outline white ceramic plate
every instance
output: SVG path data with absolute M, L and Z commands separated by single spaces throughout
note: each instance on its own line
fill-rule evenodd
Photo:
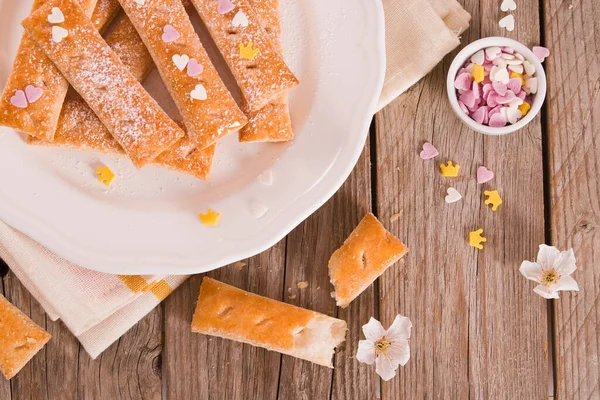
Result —
M 127 160 L 68 150 L 27 146 L 16 132 L 0 127 L 0 219 L 31 237 L 62 257 L 87 268 L 117 274 L 186 274 L 204 272 L 256 254 L 272 246 L 331 197 L 349 175 L 361 152 L 383 83 L 385 68 L 384 21 L 381 0 L 282 0 L 285 58 L 302 82 L 290 95 L 291 113 L 297 139 L 291 144 L 239 144 L 236 135 L 228 136 L 218 147 L 211 181 L 207 183 L 155 167 L 138 170 Z M 32 1 L 0 0 L 0 83 L 6 81 L 22 32 L 19 22 L 29 13 Z M 173 110 L 169 97 L 155 72 L 145 85 L 166 109 Z M 109 190 L 96 180 L 94 170 L 100 162 L 107 164 L 118 176 Z M 196 215 L 209 207 L 221 213 L 219 226 L 212 228 L 203 226 Z M 271 186 L 260 183 L 256 177 L 270 169 L 274 180 Z M 268 209 L 264 215 L 258 216 L 258 208 Z

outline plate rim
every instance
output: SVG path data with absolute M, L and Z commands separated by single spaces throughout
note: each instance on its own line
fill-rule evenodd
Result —
M 286 236 L 330 199 L 341 187 L 353 170 L 363 150 L 373 116 L 377 110 L 378 101 L 384 84 L 386 68 L 385 33 L 385 21 L 382 0 L 361 0 L 364 6 L 373 9 L 377 22 L 374 27 L 375 31 L 376 46 L 369 46 L 373 52 L 370 56 L 370 73 L 374 74 L 371 97 L 365 112 L 365 117 L 358 124 L 362 134 L 357 138 L 356 145 L 347 151 L 348 160 L 332 184 L 306 206 L 297 211 L 290 205 L 290 212 L 285 213 L 285 222 L 274 222 L 283 218 L 279 215 L 270 222 L 279 227 L 270 236 L 257 242 L 247 241 L 248 245 L 241 250 L 224 255 L 217 261 L 199 264 L 197 259 L 191 260 L 189 256 L 183 257 L 170 255 L 168 261 L 159 256 L 141 261 L 134 255 L 128 257 L 107 255 L 98 251 L 90 253 L 88 249 L 80 248 L 79 244 L 72 243 L 61 234 L 60 228 L 55 228 L 22 210 L 17 207 L 10 212 L 3 212 L 4 207 L 0 207 L 1 221 L 21 232 L 55 254 L 71 263 L 100 272 L 115 274 L 115 270 L 121 270 L 118 274 L 157 274 L 186 275 L 206 272 L 258 254 L 270 248 Z M 0 196 L 0 204 L 10 205 L 10 201 Z M 313 190 L 312 189 L 298 197 L 294 203 Z M 327 172 L 323 177 L 331 174 Z M 138 271 L 143 267 L 143 272 Z

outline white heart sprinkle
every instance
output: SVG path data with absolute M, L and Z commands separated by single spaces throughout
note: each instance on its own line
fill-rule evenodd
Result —
M 52 40 L 56 43 L 60 43 L 64 38 L 68 37 L 68 31 L 65 29 L 61 27 L 57 26 L 53 26 L 52 29 Z
M 187 66 L 190 59 L 189 56 L 185 54 L 181 55 L 176 54 L 172 56 L 172 60 L 177 68 L 181 71 L 183 71 L 186 67 Z
M 472 55 L 470 60 L 471 60 L 472 63 L 479 65 L 483 65 L 485 61 L 485 55 L 484 50 L 479 50 L 479 51 Z
M 506 68 L 499 68 L 494 75 L 495 80 L 503 83 L 506 84 L 509 82 L 510 78 L 508 71 Z M 492 68 L 496 68 L 498 67 L 494 67 Z
M 506 61 L 507 65 L 519 65 L 523 64 L 523 60 L 521 60 L 517 58 L 514 59 Z
M 141 6 L 143 6 L 145 4 L 145 0 L 132 0 L 136 3 Z
M 538 79 L 534 77 L 531 78 L 527 79 L 526 79 L 524 87 L 525 91 L 531 94 L 536 94 L 538 89 Z
M 503 12 L 506 12 L 510 10 L 512 11 L 516 10 L 517 6 L 514 0 L 503 0 L 500 7 Z
M 518 108 L 504 107 L 508 109 L 507 110 L 506 115 L 507 113 L 507 119 L 509 123 L 514 124 L 522 117 L 522 112 Z
M 524 100 L 518 97 L 513 98 L 508 104 L 508 106 L 512 108 L 516 108 L 522 104 L 523 104 Z
M 511 14 L 506 16 L 499 21 L 499 27 L 504 28 L 509 31 L 513 31 L 514 29 L 514 22 L 515 24 L 514 16 Z
M 493 46 L 485 49 L 485 52 L 488 60 L 494 60 L 497 56 L 501 54 L 501 48 L 497 46 Z
M 248 19 L 245 13 L 241 10 L 239 10 L 234 17 L 232 21 L 232 25 L 235 27 L 247 27 L 249 23 Z
M 266 170 L 257 177 L 257 181 L 262 184 L 268 186 L 272 186 L 273 182 L 273 175 L 272 171 L 270 169 Z
M 200 100 L 206 100 L 207 98 L 207 93 L 205 88 L 202 84 L 198 84 L 192 92 L 191 90 L 190 96 L 191 94 L 191 99 Z
M 445 202 L 449 204 L 454 203 L 458 201 L 462 198 L 462 196 L 455 188 L 451 187 L 447 189 L 447 195 L 445 198 Z
M 252 201 L 250 204 L 250 208 L 255 218 L 259 219 L 263 217 L 268 211 L 268 207 L 261 203 L 256 201 Z
M 535 73 L 535 69 L 534 65 L 530 62 L 526 60 L 526 61 L 523 62 L 523 66 L 525 71 L 527 75 L 532 75 Z
M 57 7 L 53 7 L 52 10 L 51 14 L 49 14 L 47 18 L 48 22 L 49 22 L 53 24 L 57 24 L 61 23 L 65 21 L 64 16 L 64 15 L 61 10 Z
M 513 71 L 517 73 L 522 74 L 524 70 L 523 65 L 509 65 L 508 68 Z

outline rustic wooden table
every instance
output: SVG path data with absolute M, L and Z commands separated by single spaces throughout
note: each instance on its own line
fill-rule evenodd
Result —
M 516 29 L 509 34 L 498 27 L 499 1 L 462 0 L 474 20 L 462 39 L 464 44 L 484 36 L 507 35 L 529 45 L 545 44 L 553 55 L 545 62 L 550 86 L 543 114 L 522 131 L 505 137 L 486 137 L 465 128 L 451 112 L 445 93 L 445 74 L 453 55 L 448 56 L 430 74 L 376 116 L 364 152 L 348 181 L 328 203 L 271 249 L 251 259 L 242 271 L 229 265 L 208 275 L 247 290 L 344 319 L 350 324 L 346 343 L 336 354 L 334 370 L 237 343 L 190 333 L 190 321 L 202 276 L 193 277 L 96 360 L 91 360 L 61 322 L 53 323 L 11 273 L 4 269 L 1 289 L 8 298 L 54 335 L 43 351 L 10 383 L 0 378 L 0 399 L 298 399 L 373 399 L 380 390 L 374 368 L 358 363 L 354 357 L 363 324 L 373 315 L 388 325 L 397 313 L 409 316 L 414 325 L 410 360 L 395 379 L 381 384 L 380 393 L 384 399 L 546 399 L 550 388 L 559 399 L 600 399 L 600 108 L 600 7 L 597 0 L 563 0 L 517 1 Z M 327 260 L 368 210 L 373 212 L 412 250 L 345 310 L 335 308 L 327 273 Z M 539 244 L 546 242 L 564 249 L 574 247 L 580 269 L 574 275 L 581 287 L 580 293 L 563 293 L 560 300 L 549 302 L 532 293 L 533 283 L 526 281 L 517 270 L 522 260 L 535 258 Z M 482 187 L 472 178 L 481 164 L 497 172 L 490 186 L 501 191 L 505 203 L 494 213 L 482 203 Z M 462 176 L 452 181 L 465 198 L 451 207 L 443 201 L 448 182 L 439 175 L 437 163 L 448 158 L 461 164 Z M 465 239 L 470 230 L 482 227 L 489 241 L 482 252 L 468 246 Z M 417 152 L 424 141 L 432 141 L 442 155 L 434 162 L 421 162 Z M 307 280 L 309 287 L 300 291 L 295 284 Z M 402 216 L 393 222 L 390 217 L 398 212 Z

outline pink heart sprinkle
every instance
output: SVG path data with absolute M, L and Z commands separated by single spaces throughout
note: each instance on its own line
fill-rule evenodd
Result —
M 484 67 L 485 71 L 490 72 L 494 65 L 491 61 L 487 61 L 484 63 Z
M 507 122 L 500 112 L 490 116 L 489 122 L 489 126 L 492 127 L 503 127 L 505 126 Z
M 517 97 L 518 97 L 523 100 L 525 100 L 525 99 L 527 95 L 525 91 L 519 91 L 521 92 L 517 93 Z
M 466 73 L 459 74 L 456 78 L 454 83 L 454 87 L 457 89 L 467 91 L 471 89 L 471 87 L 473 79 L 470 73 L 464 72 Z
M 487 106 L 481 106 L 471 115 L 472 119 L 481 124 L 482 124 L 486 123 L 486 119 L 488 119 L 488 114 L 489 110 Z
M 477 173 L 477 181 L 480 185 L 481 184 L 488 182 L 494 178 L 494 173 L 488 169 L 484 166 L 482 166 L 478 168 Z
M 535 46 L 531 49 L 536 57 L 540 62 L 544 62 L 546 57 L 547 57 L 551 54 L 550 53 L 549 49 L 539 46 Z
M 508 88 L 516 94 L 518 94 L 521 90 L 521 86 L 522 82 L 520 78 L 511 78 L 508 83 L 507 86 Z
M 218 13 L 220 14 L 224 14 L 228 13 L 234 9 L 235 5 L 229 0 L 218 0 Z
M 502 52 L 509 54 L 514 54 L 515 50 L 511 47 L 505 46 L 501 48 Z
M 433 158 L 439 155 L 439 153 L 437 149 L 430 143 L 427 142 L 423 144 L 423 149 L 420 153 L 420 158 L 424 160 L 432 159 Z
M 188 76 L 192 77 L 198 75 L 202 73 L 204 69 L 203 65 L 199 64 L 196 59 L 191 58 L 193 59 L 190 59 L 187 65 L 187 70 Z
M 483 85 L 483 92 L 484 94 L 488 93 L 493 90 L 493 85 L 491 83 L 487 83 Z
M 480 85 L 475 81 L 473 81 L 472 91 L 474 96 L 477 101 L 479 101 L 481 98 L 482 93 Z
M 27 108 L 28 105 L 26 97 L 25 92 L 21 90 L 17 90 L 14 96 L 10 98 L 10 103 L 14 106 L 18 108 Z
M 464 103 L 463 103 L 459 100 L 458 102 L 459 106 L 463 112 L 467 115 L 469 115 L 469 111 L 467 107 L 466 107 Z
M 497 100 L 500 96 L 499 94 L 493 91 L 491 92 L 490 92 L 487 98 L 487 105 L 491 107 L 496 107 L 498 104 Z
M 459 98 L 460 101 L 468 108 L 473 108 L 475 105 L 476 100 L 474 95 L 472 91 L 470 90 L 462 94 Z
M 40 99 L 43 94 L 43 89 L 29 85 L 25 88 L 25 93 L 28 101 L 31 104 L 35 102 Z
M 181 37 L 180 33 L 172 26 L 170 25 L 166 25 L 163 29 L 163 31 L 162 40 L 167 43 L 171 43 L 171 42 L 175 41 Z
M 501 113 L 502 106 L 497 106 L 489 110 L 488 116 L 491 118 L 494 114 Z
M 492 84 L 493 88 L 497 94 L 498 93 L 500 96 L 504 96 L 506 94 L 507 90 L 507 84 L 505 84 L 500 81 L 494 81 Z
M 498 104 L 507 104 L 513 100 L 516 96 L 513 91 L 508 90 L 504 96 L 499 96 L 496 100 Z

